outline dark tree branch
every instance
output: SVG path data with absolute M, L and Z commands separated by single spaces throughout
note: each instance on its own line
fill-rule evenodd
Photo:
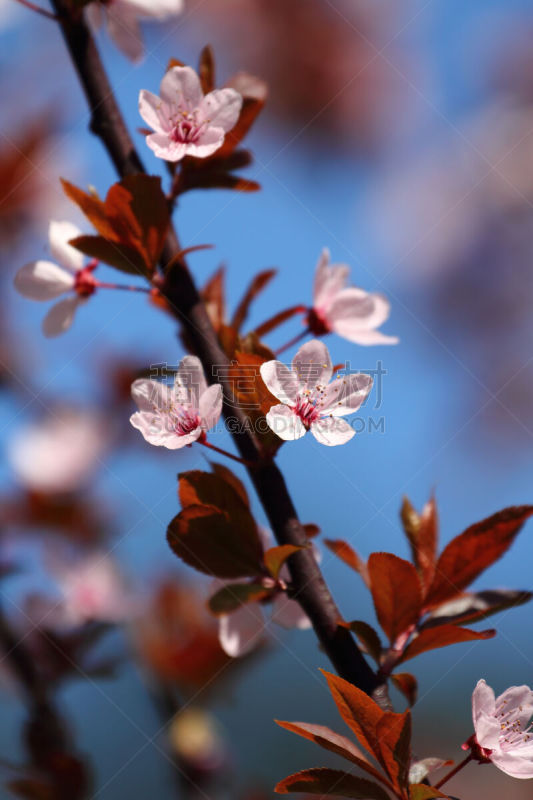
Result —
M 91 129 L 101 140 L 121 176 L 144 171 L 117 104 L 92 36 L 80 13 L 72 10 L 68 0 L 50 0 L 58 16 L 67 46 L 87 98 L 91 114 Z M 373 696 L 383 705 L 388 705 L 386 690 L 366 661 L 349 631 L 338 625 L 340 613 L 310 550 L 305 548 L 290 558 L 290 570 L 296 598 L 311 621 L 321 645 L 340 675 Z M 184 259 L 175 259 L 181 248 L 173 229 L 169 234 L 162 257 L 163 268 L 174 261 L 166 279 L 164 292 L 195 351 L 203 363 L 208 380 L 213 380 L 217 368 L 228 366 L 230 362 L 221 347 Z M 225 415 L 238 419 L 244 430 L 233 435 L 242 458 L 254 464 L 248 471 L 278 542 L 284 544 L 304 545 L 308 540 L 297 515 L 282 474 L 276 465 L 262 460 L 255 438 L 246 426 L 246 416 L 244 411 L 226 402 Z M 225 399 L 232 397 L 232 389 L 226 380 L 222 379 Z

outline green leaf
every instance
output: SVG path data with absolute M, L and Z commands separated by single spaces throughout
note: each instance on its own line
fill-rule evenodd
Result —
M 289 557 L 296 552 L 303 549 L 303 546 L 287 545 L 279 545 L 271 548 L 264 553 L 264 562 L 266 567 L 272 576 L 277 580 L 281 569 L 284 564 Z
M 210 610 L 215 616 L 224 615 L 232 612 L 244 605 L 251 602 L 258 602 L 269 596 L 272 592 L 260 584 L 254 583 L 237 583 L 224 586 L 209 599 L 208 605 Z

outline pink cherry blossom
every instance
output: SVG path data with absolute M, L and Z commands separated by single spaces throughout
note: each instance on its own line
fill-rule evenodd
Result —
M 163 21 L 179 14 L 183 10 L 184 4 L 183 0 L 105 0 L 101 3 L 97 0 L 88 6 L 87 13 L 90 24 L 96 29 L 101 26 L 105 18 L 109 35 L 122 53 L 134 62 L 140 60 L 144 54 L 144 48 L 139 23 L 142 19 L 153 19 L 157 21 Z
M 54 337 L 68 330 L 72 324 L 76 310 L 95 290 L 97 283 L 92 274 L 97 264 L 95 260 L 84 267 L 84 255 L 67 243 L 82 233 L 73 223 L 51 221 L 49 227 L 49 247 L 55 262 L 47 260 L 39 260 L 28 263 L 17 271 L 14 281 L 15 288 L 24 296 L 32 300 L 45 301 L 66 295 L 65 297 L 51 307 L 44 319 L 42 327 L 46 337 Z
M 473 755 L 484 761 L 490 761 L 501 770 L 510 776 L 521 779 L 533 778 L 533 691 L 527 686 L 512 686 L 495 699 L 494 691 L 481 679 L 473 692 L 472 701 L 473 720 L 475 732 L 475 740 L 464 745 L 465 749 L 472 747 Z
M 390 311 L 390 304 L 381 294 L 369 293 L 359 288 L 346 286 L 350 268 L 344 264 L 331 264 L 329 249 L 324 249 L 318 261 L 315 274 L 313 296 L 313 305 L 308 314 L 307 323 L 310 330 L 316 335 L 322 335 L 333 332 L 350 341 L 362 345 L 397 344 L 398 338 L 385 335 L 376 329 L 388 319 Z
M 98 468 L 110 442 L 109 430 L 101 418 L 92 412 L 64 408 L 58 409 L 44 419 L 30 424 L 16 432 L 8 445 L 8 456 L 10 463 L 18 478 L 26 487 L 34 491 L 50 494 L 60 494 L 73 492 L 82 489 Z
M 360 373 L 339 375 L 332 381 L 333 370 L 328 348 L 320 341 L 315 339 L 303 345 L 294 356 L 291 369 L 279 361 L 268 361 L 261 365 L 260 370 L 264 383 L 272 394 L 280 400 L 282 404 L 271 407 L 266 416 L 269 427 L 282 439 L 293 440 L 300 438 L 309 430 L 320 443 L 330 446 L 346 443 L 355 435 L 355 431 L 346 421 L 339 418 L 357 410 L 368 396 L 373 382 L 370 376 Z
M 96 552 L 84 557 L 79 557 L 72 561 L 64 561 L 55 554 L 48 559 L 48 565 L 63 598 L 56 610 L 56 623 L 68 626 L 77 626 L 89 621 L 114 622 L 121 622 L 131 617 L 139 610 L 137 602 L 127 588 L 125 581 L 113 560 L 103 553 Z
M 137 379 L 132 385 L 131 392 L 139 410 L 130 417 L 131 424 L 142 433 L 143 437 L 151 444 L 172 449 L 179 449 L 205 437 L 205 433 L 217 424 L 222 411 L 223 398 L 221 384 L 216 384 L 208 387 L 200 360 L 194 356 L 186 356 L 180 362 L 173 387 L 158 381 L 146 379 Z
M 290 598 L 281 587 L 274 595 L 272 601 L 267 605 L 254 602 L 246 604 L 229 614 L 219 616 L 219 641 L 225 652 L 232 657 L 240 657 L 253 650 L 261 641 L 265 635 L 271 622 L 287 629 L 293 628 L 303 630 L 311 628 L 311 622 L 297 601 Z M 265 550 L 273 545 L 272 536 L 269 530 L 259 527 L 259 533 Z M 229 581 L 216 580 L 213 584 L 213 594 L 228 584 L 247 583 L 246 579 Z M 279 578 L 282 585 L 289 582 L 290 576 L 288 568 L 285 564 L 280 571 Z M 313 550 L 316 560 L 320 562 L 320 553 L 313 544 Z M 265 615 L 269 609 L 270 616 Z
M 187 156 L 202 158 L 209 156 L 222 146 L 226 133 L 233 128 L 239 117 L 242 104 L 242 97 L 235 89 L 229 88 L 215 90 L 204 96 L 198 75 L 192 68 L 176 66 L 167 71 L 161 82 L 160 89 L 160 97 L 146 90 L 141 90 L 139 98 L 139 111 L 143 119 L 155 132 L 146 136 L 146 143 L 154 151 L 155 155 L 167 161 L 176 162 Z

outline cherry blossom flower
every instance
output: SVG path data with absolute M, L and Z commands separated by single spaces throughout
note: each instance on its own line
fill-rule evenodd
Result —
M 288 597 L 286 592 L 281 587 L 270 603 L 270 618 L 266 617 L 264 612 L 269 606 L 255 602 L 245 604 L 231 613 L 219 616 L 219 641 L 225 652 L 232 657 L 240 657 L 254 649 L 263 638 L 271 621 L 287 629 L 295 628 L 302 630 L 311 628 L 311 622 L 297 601 Z M 269 530 L 259 527 L 259 533 L 265 550 L 272 546 L 272 536 Z M 213 582 L 213 594 L 229 584 L 246 583 L 246 579 L 227 581 L 217 580 Z M 289 569 L 285 565 L 280 569 L 279 580 L 282 585 L 290 580 Z M 313 544 L 313 552 L 317 561 L 320 562 L 320 553 Z M 266 578 L 266 584 L 271 579 Z
M 533 691 L 527 686 L 514 686 L 509 688 L 496 698 L 493 689 L 480 679 L 473 693 L 472 699 L 473 721 L 476 735 L 463 746 L 464 749 L 472 748 L 472 756 L 483 762 L 489 761 L 510 776 L 521 779 L 533 778 Z
M 132 617 L 138 611 L 138 604 L 127 588 L 126 584 L 115 563 L 111 558 L 103 553 L 97 552 L 78 558 L 70 562 L 66 562 L 55 555 L 50 558 L 48 563 L 52 576 L 55 578 L 63 599 L 57 609 L 57 621 L 66 626 L 77 626 L 89 621 L 120 622 Z
M 221 384 L 216 384 L 208 387 L 200 360 L 195 356 L 186 356 L 180 362 L 173 387 L 158 381 L 140 378 L 132 383 L 131 394 L 139 409 L 130 418 L 131 425 L 141 432 L 146 441 L 153 445 L 166 447 L 170 449 L 178 449 L 197 441 L 205 440 L 205 432 L 215 426 L 221 414 L 223 398 Z
M 15 288 L 24 296 L 30 299 L 41 301 L 49 300 L 66 295 L 64 299 L 53 305 L 45 317 L 42 326 L 45 336 L 54 337 L 68 330 L 72 324 L 77 307 L 84 303 L 95 290 L 98 285 L 92 274 L 97 265 L 97 261 L 91 261 L 84 267 L 84 255 L 67 243 L 82 233 L 73 223 L 51 221 L 49 227 L 49 243 L 51 254 L 57 263 L 46 260 L 39 260 L 28 263 L 18 270 L 14 280 Z
M 223 145 L 225 134 L 233 128 L 239 117 L 242 104 L 242 96 L 233 88 L 216 89 L 204 96 L 198 75 L 192 68 L 176 66 L 167 71 L 161 82 L 160 89 L 160 97 L 146 90 L 141 91 L 139 97 L 139 111 L 143 119 L 155 132 L 146 136 L 146 143 L 154 151 L 155 155 L 167 161 L 176 162 L 188 155 L 204 159 Z
M 87 12 L 89 21 L 94 29 L 101 27 L 105 17 L 108 34 L 123 54 L 133 61 L 138 61 L 144 56 L 144 49 L 140 30 L 139 21 L 143 19 L 153 19 L 157 21 L 163 21 L 177 15 L 182 12 L 184 5 L 183 0 L 105 0 L 97 1 L 88 5 Z
M 315 274 L 313 294 L 313 305 L 307 316 L 307 324 L 311 332 L 317 336 L 333 332 L 350 341 L 360 345 L 396 344 L 399 338 L 385 335 L 376 329 L 388 319 L 391 304 L 381 295 L 376 293 L 369 293 L 360 288 L 346 287 L 350 267 L 344 264 L 331 264 L 329 250 L 325 248 L 318 261 Z
M 8 456 L 10 463 L 18 478 L 28 489 L 45 494 L 66 494 L 82 489 L 97 469 L 109 445 L 110 438 L 108 429 L 101 419 L 92 412 L 70 409 L 57 409 L 45 419 L 28 425 L 17 432 L 8 445 Z
M 269 427 L 282 439 L 293 440 L 300 438 L 309 430 L 320 443 L 330 446 L 346 443 L 354 436 L 355 432 L 348 422 L 339 418 L 357 410 L 369 394 L 373 381 L 369 375 L 359 373 L 340 375 L 330 383 L 333 373 L 332 363 L 327 347 L 320 341 L 315 339 L 303 345 L 294 356 L 291 369 L 279 361 L 268 361 L 261 365 L 260 372 L 264 382 L 271 393 L 280 400 L 281 404 L 272 407 L 266 416 Z

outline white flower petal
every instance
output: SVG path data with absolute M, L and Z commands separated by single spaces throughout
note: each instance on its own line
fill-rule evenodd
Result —
M 399 338 L 395 336 L 389 336 L 376 330 L 370 330 L 363 328 L 359 328 L 358 326 L 347 321 L 340 321 L 331 325 L 331 328 L 333 332 L 349 341 L 362 346 L 385 345 L 393 345 L 398 344 Z
M 144 89 L 140 91 L 138 104 L 139 112 L 144 121 L 155 131 L 163 134 L 168 130 L 168 126 L 162 113 L 162 102 L 158 96 L 151 92 Z
M 176 66 L 167 71 L 161 82 L 160 89 L 160 95 L 162 100 L 170 106 L 181 109 L 191 111 L 198 108 L 204 97 L 199 77 L 195 71 L 189 67 L 182 67 Z
M 68 330 L 71 326 L 77 309 L 86 299 L 74 295 L 64 299 L 53 305 L 44 318 L 42 325 L 43 332 L 46 337 L 51 338 L 58 336 Z
M 225 88 L 212 91 L 204 97 L 199 107 L 200 118 L 207 121 L 210 127 L 215 127 L 220 128 L 226 133 L 232 129 L 238 120 L 242 106 L 242 96 L 235 89 L 229 88 Z
M 310 430 L 319 443 L 329 446 L 334 446 L 346 443 L 355 435 L 354 429 L 344 420 L 338 417 L 326 417 L 311 424 Z
M 134 413 L 130 418 L 130 422 L 133 427 L 140 431 L 144 439 L 151 444 L 155 446 L 162 446 L 172 450 L 179 449 L 191 444 L 199 438 L 203 431 L 200 426 L 191 432 L 185 435 L 179 435 L 176 431 L 169 427 L 169 420 L 162 415 L 143 411 Z
M 260 365 L 260 374 L 268 390 L 279 400 L 283 403 L 290 405 L 296 402 L 299 387 L 296 375 L 286 365 L 279 361 L 275 360 L 271 360 Z
M 216 384 L 207 388 L 200 397 L 199 404 L 199 412 L 203 430 L 209 430 L 216 425 L 222 412 L 223 398 L 222 385 Z
M 492 763 L 509 776 L 519 779 L 528 779 L 533 778 L 533 759 L 529 758 L 522 758 L 514 751 L 508 752 L 498 751 L 490 755 Z
M 128 6 L 132 11 L 140 16 L 162 20 L 172 16 L 177 15 L 183 11 L 184 5 L 183 0 L 114 0 L 118 4 Z
M 311 622 L 297 601 L 290 599 L 284 592 L 277 595 L 272 604 L 272 621 L 285 628 L 289 629 L 296 628 L 302 630 L 311 628 Z
M 42 260 L 28 263 L 18 270 L 14 279 L 14 285 L 18 292 L 28 298 L 35 300 L 49 300 L 57 297 L 73 288 L 75 279 L 71 273 L 51 262 Z
M 225 652 L 232 657 L 238 657 L 244 655 L 254 649 L 260 641 L 264 633 L 265 623 L 260 606 L 256 603 L 251 603 L 243 606 L 232 613 L 219 618 L 219 641 Z
M 317 385 L 326 386 L 332 378 L 332 364 L 329 352 L 324 343 L 317 339 L 314 339 L 304 344 L 297 352 L 292 362 L 292 370 L 297 375 L 300 390 L 305 390 L 314 391 Z
M 112 3 L 107 8 L 107 27 L 109 35 L 122 53 L 133 62 L 137 62 L 141 60 L 144 54 L 144 48 L 140 29 L 136 13 L 123 3 Z
M 131 390 L 132 397 L 138 407 L 139 411 L 143 411 L 151 413 L 159 413 L 163 412 L 169 408 L 172 402 L 172 390 L 164 382 L 148 379 L 137 379 L 132 383 Z
M 274 405 L 266 415 L 266 419 L 269 426 L 280 438 L 290 441 L 298 439 L 305 435 L 306 429 L 299 417 L 294 412 L 291 408 L 285 405 Z
M 172 141 L 166 133 L 154 133 L 146 136 L 146 143 L 153 151 L 157 157 L 170 162 L 176 162 L 182 159 L 187 153 L 187 145 L 182 143 Z
M 174 394 L 176 402 L 189 406 L 195 409 L 199 409 L 199 401 L 201 396 L 207 389 L 207 384 L 202 364 L 199 358 L 195 356 L 188 355 L 181 360 L 178 366 L 174 384 Z
M 477 684 L 472 695 L 472 711 L 474 727 L 476 726 L 476 722 L 482 712 L 483 712 L 489 715 L 494 715 L 496 706 L 495 695 L 493 689 L 488 685 L 484 679 L 480 679 Z
M 84 254 L 68 244 L 69 240 L 73 239 L 81 235 L 80 229 L 75 225 L 67 221 L 51 221 L 49 227 L 49 243 L 52 256 L 62 266 L 74 273 L 83 268 L 84 260 Z
M 328 386 L 322 397 L 322 402 L 321 409 L 323 413 L 328 413 L 334 416 L 342 416 L 353 412 L 357 410 L 365 400 L 371 390 L 373 383 L 371 376 L 361 373 L 343 375 L 338 375 Z
M 187 155 L 199 158 L 205 158 L 211 155 L 220 148 L 224 141 L 224 132 L 222 128 L 218 127 L 211 127 L 203 132 L 196 143 L 188 143 L 185 145 Z
M 342 290 L 347 280 L 349 273 L 349 266 L 342 264 L 330 265 L 330 253 L 328 249 L 324 248 L 318 260 L 315 272 L 313 291 L 313 306 L 319 312 L 323 312 L 328 310 L 337 293 Z

